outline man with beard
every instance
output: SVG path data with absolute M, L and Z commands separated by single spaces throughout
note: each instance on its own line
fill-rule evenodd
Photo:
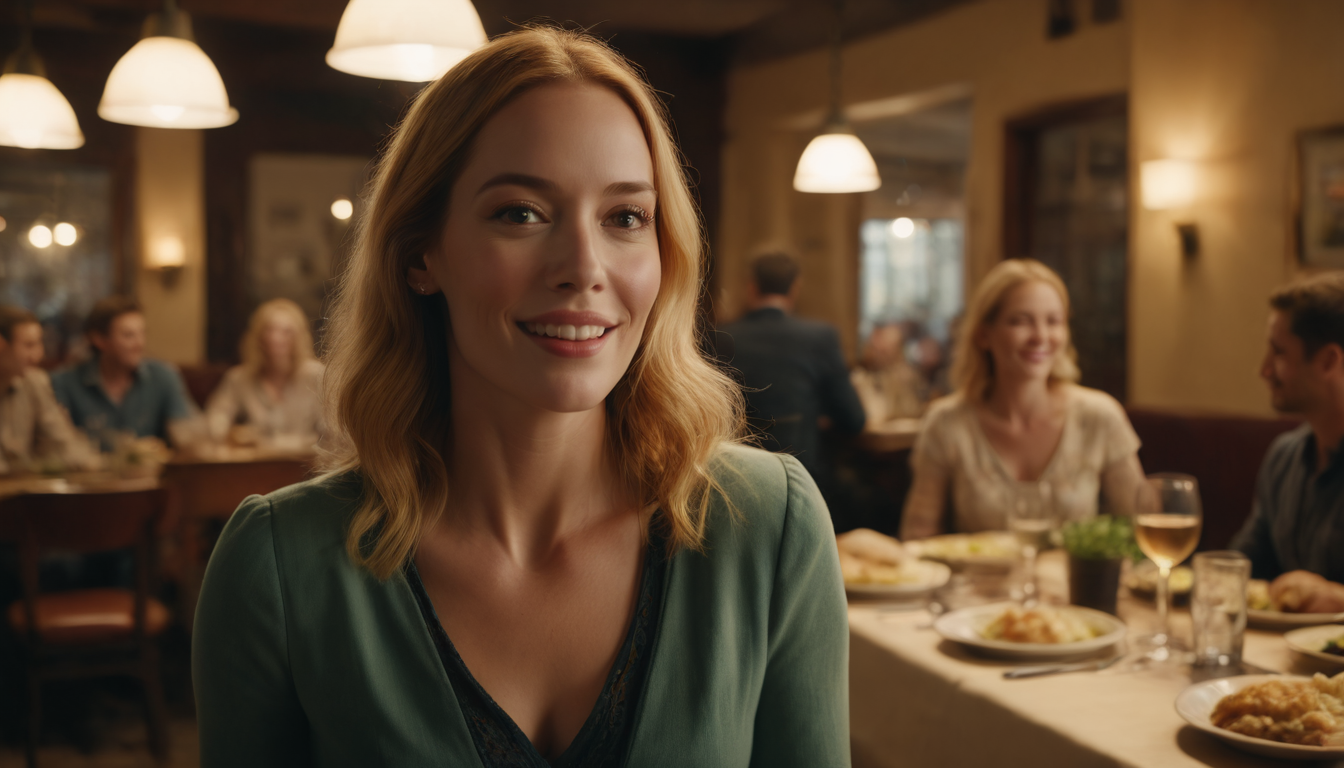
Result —
M 1267 351 L 1260 371 L 1270 388 L 1273 407 L 1280 412 L 1303 417 L 1304 425 L 1279 437 L 1268 451 L 1258 478 L 1252 515 L 1231 545 L 1251 558 L 1254 577 L 1272 580 L 1269 596 L 1286 610 L 1307 613 L 1344 611 L 1344 528 L 1344 455 L 1340 451 L 1344 435 L 1344 274 L 1332 273 L 1282 287 L 1271 296 Z

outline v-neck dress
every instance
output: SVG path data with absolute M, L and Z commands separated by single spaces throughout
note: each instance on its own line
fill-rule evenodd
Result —
M 572 742 L 554 762 L 548 762 L 535 748 L 526 735 L 472 675 L 449 638 L 424 587 L 413 561 L 409 561 L 404 571 L 470 731 L 481 763 L 487 768 L 618 768 L 624 765 L 636 710 L 646 681 L 653 642 L 661 612 L 666 561 L 664 554 L 665 543 L 653 524 L 644 556 L 635 610 L 621 646 L 592 711 Z
M 192 665 L 203 768 L 330 766 L 418 768 L 488 768 L 478 744 L 491 729 L 505 750 L 518 741 L 466 678 L 450 656 L 445 660 L 407 573 L 400 571 L 381 581 L 352 562 L 344 550 L 348 522 L 359 506 L 364 488 L 357 474 L 344 473 L 246 499 L 228 522 L 207 566 L 195 619 Z M 642 650 L 632 671 L 604 689 L 609 699 L 598 707 L 572 746 L 574 765 L 598 764 L 612 757 L 628 768 L 846 768 L 849 764 L 847 609 L 831 519 L 811 477 L 796 459 L 741 446 L 724 446 L 710 465 L 721 490 L 710 494 L 703 551 L 680 549 L 663 563 L 661 591 L 644 582 L 663 602 L 626 639 Z
M 957 533 L 1006 529 L 1007 497 L 1020 482 L 1009 473 L 1003 460 L 987 437 L 972 404 L 956 394 L 938 401 L 930 408 L 912 452 L 911 465 L 917 477 L 922 472 L 947 477 L 950 487 L 950 528 Z M 1065 520 L 1085 519 L 1097 514 L 1101 497 L 1101 477 L 1107 468 L 1136 454 L 1141 444 L 1120 404 L 1104 392 L 1075 385 L 1068 386 L 1065 421 L 1059 442 L 1038 482 L 1049 484 L 1055 504 Z M 913 497 L 906 505 L 907 515 L 918 514 L 919 505 Z

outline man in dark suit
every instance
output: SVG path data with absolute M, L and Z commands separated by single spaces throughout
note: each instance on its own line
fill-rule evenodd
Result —
M 865 416 L 842 355 L 837 331 L 828 324 L 793 317 L 791 313 L 798 293 L 798 262 L 786 253 L 770 253 L 753 260 L 747 314 L 735 322 L 722 326 L 716 336 L 717 355 L 722 362 L 739 372 L 751 423 L 765 438 L 762 448 L 794 454 L 825 491 L 829 480 L 827 457 L 821 455 L 819 419 L 826 416 L 837 431 L 855 435 L 863 429 Z

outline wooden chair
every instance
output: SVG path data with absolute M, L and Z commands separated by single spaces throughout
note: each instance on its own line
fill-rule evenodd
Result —
M 167 757 L 167 723 L 155 639 L 169 624 L 170 616 L 164 605 L 154 598 L 155 528 L 168 517 L 169 493 L 162 488 L 147 490 L 58 494 L 29 494 L 0 501 L 0 540 L 18 544 L 23 596 L 7 608 L 8 625 L 23 640 L 29 702 L 28 765 L 36 766 L 40 728 L 41 684 L 46 679 L 124 675 L 139 678 L 144 688 L 151 751 L 161 764 Z M 103 588 L 44 593 L 39 590 L 39 557 L 44 551 L 57 550 L 90 553 L 120 550 L 133 546 L 135 557 L 135 589 Z

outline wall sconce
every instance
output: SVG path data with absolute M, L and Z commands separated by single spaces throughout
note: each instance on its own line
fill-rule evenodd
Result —
M 174 286 L 185 265 L 185 246 L 181 238 L 176 236 L 159 236 L 152 241 L 148 250 L 145 266 L 152 271 L 157 271 L 165 288 Z
M 1188 208 L 1195 200 L 1197 188 L 1198 174 L 1196 165 L 1188 161 L 1166 159 L 1142 162 L 1140 169 L 1141 200 L 1144 208 L 1150 210 L 1168 210 Z M 1189 259 L 1198 255 L 1200 248 L 1198 228 L 1194 222 L 1177 222 L 1176 228 L 1183 256 Z

